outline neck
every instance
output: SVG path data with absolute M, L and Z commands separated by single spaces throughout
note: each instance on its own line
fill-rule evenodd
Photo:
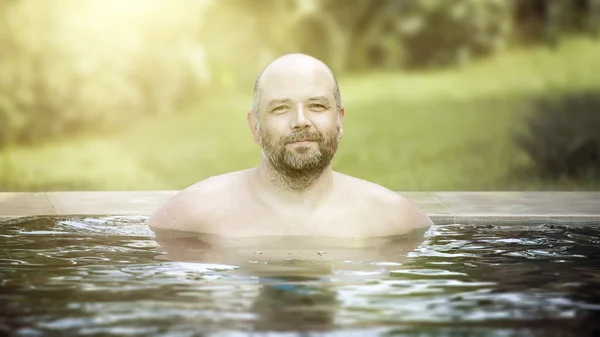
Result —
M 317 202 L 327 195 L 330 191 L 333 185 L 333 171 L 330 164 L 322 172 L 306 172 L 300 171 L 292 176 L 283 174 L 273 168 L 267 159 L 263 158 L 257 170 L 257 176 L 262 189 L 280 198 L 284 198 L 290 201 L 296 201 L 301 202 L 305 200 L 309 200 Z

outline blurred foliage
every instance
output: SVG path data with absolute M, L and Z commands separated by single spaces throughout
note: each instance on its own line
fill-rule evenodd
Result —
M 586 38 L 570 38 L 563 41 L 556 50 L 541 47 L 513 50 L 459 69 L 435 72 L 400 73 L 391 71 L 350 74 L 339 78 L 346 111 L 344 123 L 345 133 L 333 163 L 334 170 L 380 184 L 396 191 L 507 190 L 600 190 L 600 179 L 545 179 L 531 170 L 532 160 L 515 145 L 511 130 L 522 126 L 523 108 L 534 98 L 544 95 L 600 89 L 599 65 L 600 43 Z M 230 92 L 214 94 L 175 116 L 159 116 L 148 118 L 110 135 L 88 135 L 48 141 L 36 146 L 12 145 L 0 151 L 0 191 L 111 190 L 140 190 L 181 189 L 205 178 L 258 165 L 260 150 L 253 141 L 244 114 L 251 101 L 251 92 L 247 89 L 244 93 Z
M 491 54 L 512 43 L 555 43 L 561 34 L 577 32 L 597 32 L 600 21 L 600 0 L 402 0 L 218 0 L 209 5 L 203 31 L 207 33 L 207 50 L 218 49 L 213 58 L 215 62 L 237 74 L 248 72 L 254 75 L 259 67 L 278 55 L 289 52 L 301 52 L 313 55 L 323 60 L 336 71 L 379 68 L 404 69 L 418 69 L 463 64 L 477 57 Z M 239 52 L 252 56 L 245 60 L 238 59 Z
M 317 1 L 271 0 L 220 0 L 210 4 L 204 24 L 205 32 L 225 32 L 217 35 L 208 34 L 206 46 L 209 51 L 217 44 L 219 51 L 215 51 L 214 59 L 220 62 L 234 58 L 229 64 L 235 65 L 237 74 L 249 68 L 254 75 L 257 67 L 236 60 L 238 53 L 242 52 L 263 64 L 277 55 L 289 52 L 303 52 L 320 58 L 337 71 L 379 67 L 394 68 L 436 66 L 454 63 L 458 59 L 497 50 L 504 42 L 509 34 L 511 18 L 511 3 L 503 0 L 466 0 L 454 1 L 432 0 L 321 0 Z M 226 30 L 236 27 L 235 34 Z
M 537 169 L 542 175 L 557 178 L 564 176 L 576 179 L 589 176 L 595 176 L 600 177 L 600 91 L 588 91 L 565 94 L 550 98 L 542 98 L 534 105 L 533 112 L 527 123 L 528 133 L 516 135 L 517 144 L 531 157 Z
M 560 32 L 597 31 L 600 12 L 600 0 L 229 0 L 53 0 L 0 0 L 0 147 L 13 143 L 31 143 L 90 130 L 105 130 L 134 126 L 141 116 L 173 114 L 220 91 L 242 91 L 249 93 L 256 75 L 269 61 L 284 53 L 301 52 L 313 55 L 325 61 L 338 73 L 377 69 L 416 69 L 464 64 L 475 58 L 492 54 L 513 41 L 545 41 L 544 36 L 558 36 Z
M 468 0 L 456 1 L 434 0 L 414 0 L 404 14 L 405 18 L 401 21 L 399 26 L 403 45 L 406 50 L 406 65 L 410 67 L 427 67 L 454 64 L 462 64 L 466 63 L 476 56 L 486 55 L 498 51 L 507 44 L 511 26 L 511 2 L 504 0 Z
M 600 0 L 512 0 L 514 3 L 514 30 L 518 33 L 516 37 L 522 42 L 543 42 L 552 45 L 556 45 L 559 41 L 562 35 L 574 33 L 583 33 L 597 36 L 600 31 Z
M 198 94 L 206 79 L 202 62 L 202 50 L 188 32 L 194 30 L 196 13 L 186 12 L 185 7 L 169 6 L 163 2 L 152 0 L 105 1 L 77 0 L 38 1 L 34 0 L 0 0 L 0 123 L 1 127 L 0 146 L 11 142 L 28 143 L 85 130 L 89 126 L 99 129 L 129 124 L 142 115 L 163 114 L 176 110 Z M 162 17 L 160 26 L 155 26 L 152 21 L 158 16 Z

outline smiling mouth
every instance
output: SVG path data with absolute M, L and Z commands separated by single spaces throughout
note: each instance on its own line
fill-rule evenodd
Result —
M 313 142 L 313 140 L 300 140 L 296 141 L 290 142 L 291 144 L 298 143 L 304 143 Z

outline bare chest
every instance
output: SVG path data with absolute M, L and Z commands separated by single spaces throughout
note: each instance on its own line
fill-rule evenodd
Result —
M 219 234 L 231 236 L 269 236 L 273 235 L 298 236 L 323 236 L 334 237 L 363 236 L 367 235 L 375 216 L 374 212 L 363 205 L 355 204 L 327 205 L 314 209 L 298 207 L 270 207 L 253 203 L 248 203 L 237 207 L 224 208 L 219 217 Z

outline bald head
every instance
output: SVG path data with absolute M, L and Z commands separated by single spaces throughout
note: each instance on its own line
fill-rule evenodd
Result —
M 337 81 L 330 68 L 323 62 L 313 57 L 303 54 L 288 54 L 278 58 L 266 66 L 261 72 L 255 81 L 252 108 L 253 113 L 258 117 L 260 109 L 263 86 L 264 82 L 282 82 L 288 80 L 295 80 L 295 78 L 313 74 L 322 76 L 325 75 L 331 81 L 333 89 L 333 94 L 338 110 L 343 107 L 339 87 Z

